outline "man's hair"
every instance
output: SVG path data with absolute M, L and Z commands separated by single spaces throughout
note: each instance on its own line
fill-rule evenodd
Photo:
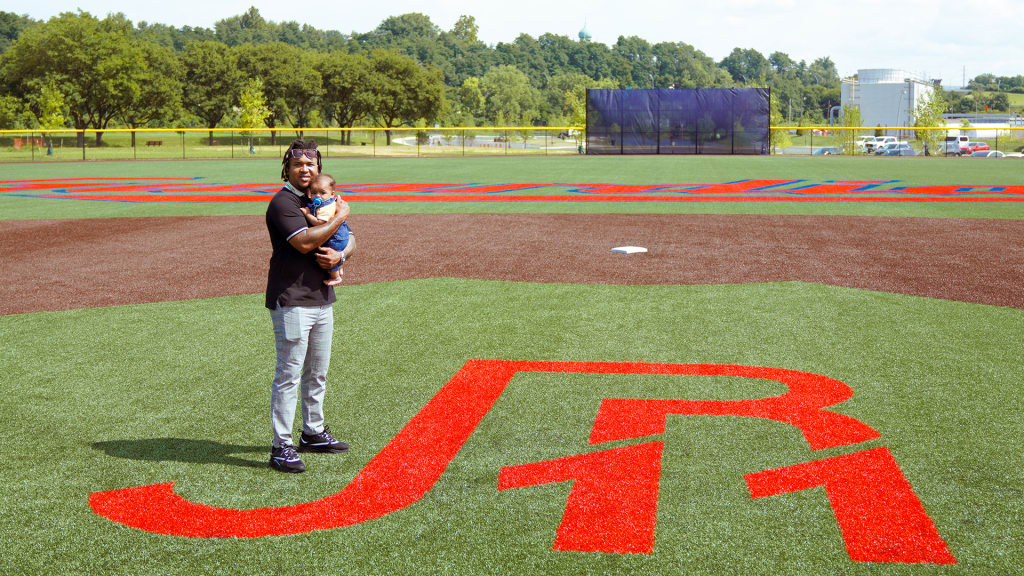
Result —
M 317 148 L 317 143 L 313 140 L 305 141 L 300 139 L 293 141 L 285 153 L 282 163 L 282 169 L 281 173 L 282 181 L 288 181 L 287 173 L 292 150 L 312 150 L 316 151 L 316 160 L 318 173 L 322 170 L 322 166 L 321 155 Z

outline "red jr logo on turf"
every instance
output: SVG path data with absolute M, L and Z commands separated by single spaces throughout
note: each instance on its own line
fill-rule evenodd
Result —
M 876 431 L 851 417 L 824 410 L 850 398 L 854 392 L 842 382 L 820 375 L 784 369 L 728 365 L 470 360 L 341 492 L 314 502 L 284 507 L 243 510 L 216 508 L 188 501 L 173 493 L 173 482 L 91 494 L 90 503 L 96 513 L 117 522 L 151 532 L 190 537 L 255 537 L 292 534 L 342 527 L 375 519 L 413 504 L 429 491 L 517 372 L 728 376 L 776 380 L 789 388 L 783 395 L 755 400 L 719 401 L 604 399 L 590 436 L 590 445 L 663 434 L 667 415 L 723 415 L 772 419 L 797 427 L 813 450 L 851 445 L 880 437 Z M 857 561 L 952 564 L 956 561 L 886 447 L 873 449 L 745 475 L 752 498 L 773 496 L 823 486 L 841 530 L 850 558 Z M 542 462 L 506 467 L 499 473 L 498 490 L 565 481 L 575 481 L 553 547 L 557 550 L 618 553 L 653 553 L 663 442 L 656 441 Z

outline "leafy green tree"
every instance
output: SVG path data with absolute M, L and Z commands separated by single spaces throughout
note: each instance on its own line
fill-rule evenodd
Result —
M 27 127 L 31 124 L 32 114 L 23 100 L 14 96 L 0 96 L 0 129 L 18 129 Z
M 946 126 L 942 115 L 945 109 L 945 104 L 942 99 L 941 91 L 936 90 L 931 95 L 925 94 L 921 95 L 915 105 L 913 127 L 918 128 L 940 128 Z M 916 137 L 928 151 L 937 153 L 944 150 L 942 148 L 945 132 L 937 130 L 916 130 Z
M 844 127 L 857 127 L 862 126 L 863 119 L 861 115 L 859 106 L 848 104 L 842 108 L 840 116 L 840 125 Z M 858 135 L 856 130 L 841 130 L 842 155 L 854 155 L 858 153 L 856 144 Z
M 465 15 L 460 15 L 453 27 L 452 34 L 456 40 L 465 44 L 473 44 L 478 42 L 478 36 L 479 28 L 473 16 Z
M 654 85 L 659 88 L 697 88 L 730 87 L 734 84 L 728 72 L 718 66 L 712 59 L 688 44 L 663 42 L 653 46 L 653 51 L 657 61 L 657 70 Z
M 258 78 L 249 78 L 238 97 L 239 109 L 239 127 L 243 129 L 242 136 L 249 137 L 249 145 L 250 153 L 255 153 L 251 134 L 253 130 L 265 127 L 265 123 L 270 111 L 266 104 L 266 99 L 263 93 L 263 81 Z
M 235 53 L 227 46 L 219 42 L 207 41 L 189 43 L 180 58 L 184 69 L 183 105 L 187 111 L 205 121 L 207 127 L 211 129 L 209 133 L 209 144 L 213 142 L 213 130 L 233 107 L 243 79 L 238 67 Z
M 337 122 L 338 126 L 352 128 L 359 119 L 366 116 L 370 111 L 371 98 L 367 93 L 367 79 L 369 72 L 369 58 L 360 54 L 351 55 L 339 52 L 335 52 L 321 56 L 315 67 L 322 77 L 324 92 L 322 103 L 324 114 L 329 121 Z M 342 137 L 344 142 L 351 144 L 351 132 L 343 132 Z
M 119 116 L 138 99 L 146 73 L 145 54 L 133 36 L 131 25 L 122 15 L 110 15 L 102 21 L 85 12 L 62 14 L 38 25 L 26 28 L 8 51 L 3 54 L 0 74 L 21 95 L 28 96 L 34 86 L 33 81 L 42 78 L 52 79 L 64 96 L 74 128 L 81 130 L 91 127 L 98 130 L 106 129 L 111 120 Z M 96 132 L 96 144 L 101 145 L 103 132 Z M 79 145 L 84 145 L 84 132 L 79 132 Z
M 585 75 L 578 73 L 562 73 L 551 78 L 543 93 L 546 117 L 544 122 L 549 125 L 565 125 L 582 126 L 586 119 L 586 89 L 618 88 L 618 82 L 610 78 L 595 80 Z
M 315 67 L 319 58 L 316 53 L 279 42 L 255 45 L 248 44 L 238 47 L 238 67 L 245 76 L 260 78 L 264 81 L 264 91 L 271 114 L 267 117 L 267 125 L 271 130 L 271 144 L 276 141 L 276 128 L 286 126 L 290 121 L 293 127 L 306 128 L 313 111 L 321 106 L 321 98 L 324 92 L 322 77 Z
M 539 115 L 540 98 L 537 89 L 530 84 L 528 77 L 514 66 L 503 65 L 490 69 L 480 81 L 480 87 L 486 99 L 485 110 L 486 117 L 496 125 L 530 126 Z
M 458 101 L 463 112 L 462 120 L 472 120 L 473 124 L 484 115 L 485 111 L 486 99 L 480 86 L 480 79 L 476 77 L 470 77 L 465 80 L 458 91 Z
M 645 40 L 636 36 L 624 37 L 620 35 L 612 49 L 613 52 L 628 65 L 628 74 L 619 80 L 626 86 L 636 88 L 655 88 L 654 84 L 656 69 L 656 59 L 651 45 Z
M 64 128 L 66 123 L 64 97 L 60 92 L 56 82 L 51 79 L 40 84 L 35 100 L 39 114 L 38 118 L 40 129 L 47 144 L 47 154 L 52 156 L 52 137 L 48 132 Z
M 769 102 L 769 124 L 772 129 L 769 132 L 769 144 L 773 152 L 777 152 L 779 148 L 786 148 L 791 144 L 791 140 L 788 131 L 784 130 L 774 129 L 783 125 L 780 103 L 774 92 L 771 92 Z
M 155 122 L 168 124 L 180 115 L 182 103 L 182 84 L 181 80 L 183 73 L 181 63 L 170 48 L 142 41 L 140 45 L 146 64 L 139 83 L 139 91 L 136 100 L 124 109 L 119 116 L 122 121 L 133 129 Z M 136 132 L 131 132 L 131 143 L 134 148 L 136 141 Z
M 442 114 L 445 105 L 443 79 L 440 71 L 436 69 L 424 69 L 412 58 L 390 50 L 377 50 L 372 53 L 367 78 L 367 94 L 371 95 L 370 110 L 375 122 L 385 129 L 387 146 L 391 144 L 391 128 L 414 125 L 417 121 L 424 120 L 431 122 Z
M 531 85 L 535 87 L 543 85 L 545 79 L 552 70 L 545 61 L 544 48 L 538 41 L 528 34 L 519 34 L 513 43 L 498 43 L 494 49 L 496 64 L 499 66 L 514 67 L 526 76 Z M 486 74 L 493 70 L 493 66 Z
M 20 15 L 10 12 L 0 11 L 0 54 L 6 51 L 15 41 L 23 30 L 37 22 L 25 15 Z
M 735 83 L 743 85 L 755 82 L 763 85 L 767 80 L 771 67 L 770 62 L 758 51 L 754 49 L 748 49 L 734 48 L 732 52 L 720 62 L 720 66 L 729 72 Z
M 215 22 L 216 39 L 229 46 L 236 46 L 248 43 L 268 43 L 278 41 L 279 37 L 277 30 L 264 19 L 255 7 L 250 7 L 245 13 Z

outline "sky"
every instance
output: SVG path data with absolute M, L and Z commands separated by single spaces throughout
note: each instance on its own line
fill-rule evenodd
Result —
M 584 24 L 594 40 L 612 46 L 619 36 L 638 36 L 650 42 L 685 42 L 719 62 L 735 48 L 754 48 L 766 56 L 779 50 L 797 61 L 829 56 L 844 78 L 862 69 L 891 68 L 915 73 L 929 79 L 942 79 L 945 87 L 955 87 L 984 72 L 1006 77 L 1024 74 L 1024 43 L 1018 41 L 1024 3 L 1019 0 L 988 0 L 974 3 L 948 0 L 595 0 L 526 0 L 495 2 L 385 0 L 376 2 L 341 0 L 305 3 L 222 0 L 175 0 L 171 2 L 140 2 L 136 0 L 44 0 L 0 8 L 44 20 L 66 11 L 84 10 L 98 16 L 120 11 L 133 21 L 211 28 L 217 20 L 243 13 L 254 5 L 265 19 L 278 22 L 291 20 L 345 33 L 370 31 L 389 16 L 412 12 L 424 13 L 439 27 L 449 31 L 462 13 L 474 16 L 479 27 L 479 38 L 489 44 L 513 41 L 521 32 L 536 37 L 547 32 L 575 38 Z

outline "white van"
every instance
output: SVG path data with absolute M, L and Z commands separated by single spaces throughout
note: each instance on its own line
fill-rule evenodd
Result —
M 967 136 L 947 136 L 945 138 L 943 152 L 948 155 L 952 154 L 958 156 L 962 154 L 962 149 L 966 149 L 969 139 Z

